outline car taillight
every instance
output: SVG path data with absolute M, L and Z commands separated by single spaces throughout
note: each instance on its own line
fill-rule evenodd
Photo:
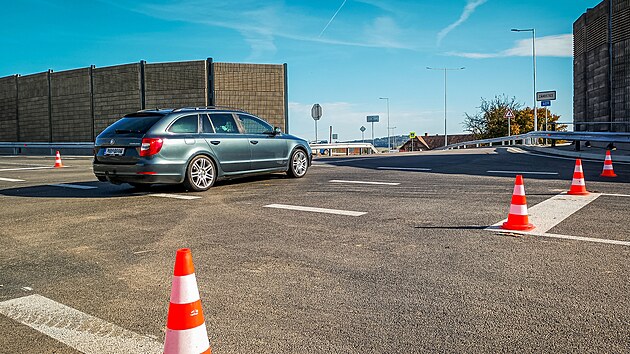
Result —
M 161 149 L 163 145 L 163 140 L 160 138 L 143 138 L 140 150 L 140 156 L 150 156 L 158 153 Z

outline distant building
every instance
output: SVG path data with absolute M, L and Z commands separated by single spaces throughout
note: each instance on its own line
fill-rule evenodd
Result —
M 573 23 L 574 81 L 574 130 L 579 131 L 607 131 L 630 132 L 630 0 L 605 0 L 593 8 L 589 9 Z
M 423 151 L 432 150 L 444 146 L 445 138 L 444 140 L 444 135 L 429 135 L 426 132 L 424 136 L 416 136 L 414 139 L 410 139 L 401 146 L 400 151 Z M 457 134 L 455 135 L 448 135 L 448 144 L 454 144 L 469 141 L 475 140 L 474 134 Z

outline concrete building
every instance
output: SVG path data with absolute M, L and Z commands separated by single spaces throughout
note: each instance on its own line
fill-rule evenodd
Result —
M 574 131 L 601 131 L 630 132 L 630 0 L 605 0 L 593 8 L 589 9 L 573 23 L 574 74 Z
M 148 108 L 171 108 L 212 105 L 233 107 L 249 111 L 288 133 L 287 65 L 216 63 L 210 58 L 206 60 L 150 64 L 143 61 L 136 63 L 99 68 L 91 67 L 58 72 L 49 71 L 25 76 L 16 75 L 0 78 L 0 142 L 91 142 L 102 130 L 125 114 Z

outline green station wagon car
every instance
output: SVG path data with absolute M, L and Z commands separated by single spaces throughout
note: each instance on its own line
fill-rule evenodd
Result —
M 115 184 L 128 183 L 138 188 L 144 188 L 156 183 L 182 184 L 191 191 L 206 191 L 219 179 L 246 174 L 285 172 L 292 177 L 299 178 L 304 176 L 311 163 L 312 153 L 307 141 L 280 131 L 261 119 L 245 111 L 215 107 L 194 107 L 174 109 L 144 110 L 126 115 L 108 127 L 96 138 L 94 151 L 93 170 L 99 181 L 108 181 Z

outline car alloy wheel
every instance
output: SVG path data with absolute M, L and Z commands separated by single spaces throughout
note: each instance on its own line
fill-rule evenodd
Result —
M 190 163 L 187 170 L 187 174 L 185 182 L 185 186 L 189 189 L 196 191 L 204 191 L 210 188 L 214 184 L 216 177 L 216 172 L 213 161 L 209 157 L 201 155 L 194 158 Z
M 308 167 L 308 160 L 305 152 L 300 149 L 296 149 L 292 155 L 291 161 L 291 165 L 289 169 L 289 173 L 291 177 L 299 178 L 305 175 L 307 171 Z

